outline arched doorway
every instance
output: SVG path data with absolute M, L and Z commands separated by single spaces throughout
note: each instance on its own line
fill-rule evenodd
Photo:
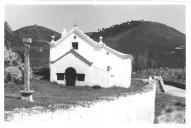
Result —
M 66 86 L 75 86 L 76 76 L 76 70 L 74 68 L 70 67 L 65 70 L 65 74 Z

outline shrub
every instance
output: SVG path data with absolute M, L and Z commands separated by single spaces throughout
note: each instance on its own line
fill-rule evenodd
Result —
M 176 102 L 174 105 L 176 106 L 185 107 L 185 103 L 180 102 Z
M 95 85 L 91 87 L 94 89 L 101 89 L 102 87 L 98 85 Z
M 14 66 L 9 66 L 11 67 L 7 67 L 5 70 L 5 76 L 4 74 L 5 79 L 5 82 L 9 82 L 9 81 L 13 83 L 17 83 L 22 82 L 22 78 L 23 78 L 22 72 L 19 68 Z
M 24 64 L 17 53 L 14 52 L 10 49 L 5 48 L 4 55 L 4 63 L 5 67 L 13 66 L 17 66 L 18 67 L 22 70 L 24 70 Z
M 4 73 L 4 81 L 6 82 L 10 82 L 15 83 L 22 82 L 23 80 L 24 68 L 24 64 L 17 53 L 13 52 L 11 49 L 7 49 L 5 46 L 4 55 L 4 68 L 5 66 Z

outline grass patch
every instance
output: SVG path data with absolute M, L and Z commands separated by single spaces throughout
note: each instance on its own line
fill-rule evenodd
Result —
M 75 105 L 79 101 L 91 101 L 96 100 L 103 96 L 118 96 L 124 93 L 126 93 L 139 92 L 143 90 L 146 84 L 146 83 L 143 82 L 139 80 L 132 80 L 130 88 L 123 88 L 115 86 L 114 86 L 110 88 L 105 88 L 95 89 L 91 87 L 87 86 L 81 86 L 71 87 L 60 85 L 55 83 L 51 83 L 47 81 L 41 80 L 32 80 L 31 83 L 32 90 L 36 91 L 35 92 L 33 96 L 34 100 L 34 102 L 30 102 L 24 101 L 18 98 L 20 88 L 21 89 L 23 89 L 23 85 L 9 84 L 5 84 L 5 111 L 10 111 L 16 108 L 30 108 L 35 106 L 39 106 L 48 107 L 55 104 L 66 104 L 71 105 L 71 104 Z M 173 96 L 171 95 L 157 92 L 156 94 L 155 107 L 155 123 L 157 123 L 157 121 L 158 117 L 162 116 L 163 117 L 159 119 L 164 120 L 168 120 L 165 118 L 168 116 L 173 117 L 172 119 L 177 118 L 180 116 L 184 116 L 180 113 L 177 112 L 185 111 L 185 98 Z M 166 115 L 166 117 L 164 116 L 161 115 Z
M 80 86 L 70 87 L 53 83 L 43 80 L 34 80 L 34 78 L 31 82 L 31 89 L 35 91 L 33 95 L 34 101 L 35 102 L 30 102 L 24 101 L 18 98 L 19 93 L 20 92 L 18 91 L 23 89 L 23 85 L 9 84 L 5 84 L 5 111 L 13 110 L 15 108 L 28 108 L 36 106 L 41 106 L 46 107 L 52 104 L 62 104 L 60 103 L 67 104 L 74 104 L 78 101 L 91 101 L 99 99 L 99 97 L 106 96 L 117 96 L 123 93 L 141 91 L 143 87 L 147 84 L 139 80 L 132 80 L 131 87 L 127 88 L 118 87 L 116 86 L 109 88 L 105 88 L 95 89 L 91 87 L 87 86 Z
M 185 110 L 180 111 L 176 111 L 175 109 L 175 111 L 168 113 L 170 112 L 165 113 L 164 111 L 164 114 L 163 114 L 157 118 L 158 123 L 171 123 L 184 124 L 185 122 Z
M 185 98 L 181 97 L 173 96 L 168 94 L 160 93 L 156 93 L 155 108 L 155 124 L 156 122 L 157 124 L 160 119 L 161 121 L 165 121 L 167 123 L 172 122 L 176 117 L 177 121 L 175 122 L 179 123 L 180 119 L 181 121 L 181 122 L 185 120 L 185 116 L 182 112 L 183 111 L 185 111 Z M 181 119 L 179 118 L 177 117 L 181 116 Z M 160 117 L 158 121 L 158 119 L 156 118 Z M 182 119 L 183 117 L 184 119 Z

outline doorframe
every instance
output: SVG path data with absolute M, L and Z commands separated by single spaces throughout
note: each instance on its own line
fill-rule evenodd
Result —
M 72 67 L 68 67 L 68 68 L 66 68 L 66 70 L 65 70 L 65 84 L 66 86 L 75 86 L 76 80 L 77 80 L 77 72 L 76 72 L 76 69 Z M 71 72 L 71 74 L 67 74 Z M 67 76 L 67 75 L 71 75 L 71 76 Z M 70 70 L 70 71 L 67 71 L 67 70 Z M 75 76 L 72 76 L 72 75 L 75 75 Z M 68 82 L 70 83 L 68 84 Z M 68 85 L 71 84 L 71 85 Z M 69 72 L 67 73 L 67 72 Z M 73 73 L 73 74 L 72 73 Z M 68 77 L 68 78 L 67 77 Z M 69 81 L 68 81 L 69 80 Z M 71 81 L 70 80 L 71 80 Z M 69 81 L 70 81 L 70 82 Z

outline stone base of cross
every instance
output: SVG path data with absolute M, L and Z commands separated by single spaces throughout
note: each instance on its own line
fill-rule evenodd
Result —
M 24 50 L 24 61 L 25 65 L 24 76 L 24 90 L 21 90 L 20 93 L 20 98 L 27 101 L 33 102 L 33 98 L 32 93 L 33 95 L 34 91 L 30 89 L 30 64 L 29 53 L 30 49 L 38 50 L 38 51 L 42 52 L 42 48 L 40 47 L 30 47 L 30 45 L 32 41 L 32 39 L 30 38 L 24 38 L 23 41 L 25 44 L 24 43 L 24 48 L 18 47 L 20 48 L 14 48 L 12 49 Z
M 31 95 L 35 92 L 32 90 L 28 91 L 22 90 L 20 92 L 20 97 L 23 101 L 24 100 L 32 102 L 35 101 L 33 99 L 33 95 Z

